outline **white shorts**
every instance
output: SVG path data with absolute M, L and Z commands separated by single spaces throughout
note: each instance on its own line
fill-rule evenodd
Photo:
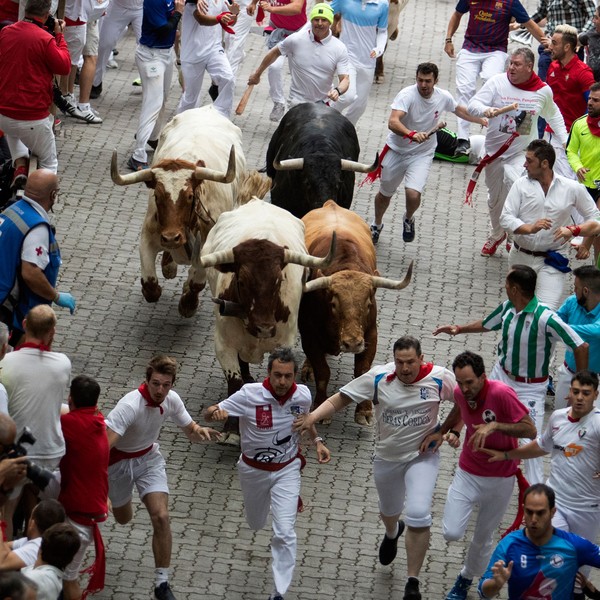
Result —
M 79 524 L 67 517 L 66 522 L 74 527 L 77 531 L 80 537 L 81 544 L 71 563 L 64 569 L 64 580 L 69 581 L 76 581 L 78 578 L 85 554 L 88 547 L 94 542 L 93 527 Z
M 152 450 L 145 455 L 135 458 L 122 460 L 110 466 L 108 470 L 109 488 L 109 498 L 114 508 L 119 508 L 131 501 L 134 483 L 141 500 L 149 493 L 158 492 L 169 493 L 164 459 L 159 450 L 159 444 L 154 444 Z
M 79 25 L 66 26 L 64 29 L 64 38 L 67 44 L 71 60 L 71 65 L 77 65 L 83 54 L 86 38 L 87 24 Z
M 83 50 L 83 56 L 98 56 L 99 38 L 99 29 L 97 21 L 92 21 L 87 23 L 86 35 L 85 40 L 85 44 Z
M 566 508 L 557 504 L 556 507 L 556 512 L 552 520 L 552 525 L 557 528 L 574 533 L 596 544 L 596 540 L 600 531 L 600 513 L 597 511 L 586 511 L 574 510 Z
M 379 498 L 379 506 L 381 514 L 386 517 L 400 515 L 406 507 L 404 519 L 407 525 L 414 527 L 428 527 L 432 525 L 431 509 L 432 497 L 438 473 L 440 457 L 439 453 L 427 452 L 407 463 L 399 463 L 385 460 L 375 457 L 373 465 L 373 474 Z
M 390 148 L 382 162 L 382 169 L 380 187 L 379 191 L 383 196 L 392 197 L 404 179 L 404 187 L 421 193 L 425 186 L 433 159 L 433 154 L 422 155 L 418 154 L 407 157 L 396 152 Z

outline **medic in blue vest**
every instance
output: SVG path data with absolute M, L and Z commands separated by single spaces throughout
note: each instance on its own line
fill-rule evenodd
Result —
M 23 198 L 12 205 L 0 214 L 0 307 L 0 320 L 6 323 L 13 332 L 11 341 L 15 346 L 23 332 L 22 321 L 29 310 L 36 305 L 55 303 L 62 307 L 69 308 L 72 315 L 76 305 L 75 298 L 68 292 L 59 293 L 55 287 L 61 262 L 60 251 L 48 215 L 59 195 L 58 178 L 51 170 L 39 169 L 30 175 L 25 188 Z

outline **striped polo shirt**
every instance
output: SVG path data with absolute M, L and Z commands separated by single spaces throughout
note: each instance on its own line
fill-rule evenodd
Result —
M 502 337 L 498 345 L 498 354 L 500 366 L 514 376 L 530 378 L 548 377 L 550 360 L 555 342 L 560 340 L 573 350 L 584 342 L 582 338 L 550 309 L 541 304 L 535 296 L 521 312 L 517 312 L 512 302 L 507 300 L 483 320 L 483 327 L 487 330 L 502 330 Z

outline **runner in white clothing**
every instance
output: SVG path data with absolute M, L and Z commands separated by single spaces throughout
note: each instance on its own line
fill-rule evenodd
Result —
M 506 453 L 484 449 L 492 457 L 489 462 L 540 457 L 551 454 L 551 466 L 547 483 L 556 493 L 556 510 L 552 523 L 554 527 L 575 533 L 595 543 L 600 530 L 600 411 L 593 406 L 598 397 L 598 375 L 589 371 L 580 371 L 572 378 L 570 392 L 570 406 L 556 411 L 552 414 L 543 433 L 529 443 Z M 582 570 L 587 577 L 591 568 L 583 566 Z
M 373 472 L 379 498 L 380 515 L 386 531 L 379 549 L 379 559 L 382 565 L 389 565 L 396 556 L 398 539 L 407 525 L 408 529 L 405 542 L 407 557 L 407 578 L 404 600 L 420 600 L 419 575 L 429 544 L 432 519 L 430 511 L 439 464 L 438 448 L 449 428 L 439 423 L 439 405 L 442 400 L 454 401 L 453 391 L 456 384 L 454 374 L 445 368 L 425 362 L 419 341 L 411 336 L 404 336 L 396 341 L 393 348 L 394 363 L 374 367 L 342 388 L 307 416 L 299 416 L 295 428 L 303 432 L 318 421 L 329 417 L 352 402 L 359 403 L 372 398 L 377 426 Z M 405 521 L 400 520 L 400 515 L 405 512 Z
M 299 449 L 300 435 L 291 429 L 297 415 L 308 413 L 312 402 L 310 392 L 306 386 L 295 383 L 298 366 L 295 356 L 289 348 L 278 348 L 270 355 L 268 361 L 268 376 L 263 383 L 247 384 L 227 399 L 206 409 L 204 415 L 207 421 L 224 421 L 230 416 L 239 417 L 242 453 L 238 465 L 247 522 L 252 529 L 257 530 L 264 526 L 271 508 L 274 535 L 271 542 L 274 589 L 269 600 L 282 600 L 291 582 L 295 565 L 297 541 L 294 527 L 297 513 L 302 505 L 299 495 L 300 489 L 300 472 L 306 462 Z M 316 447 L 319 463 L 325 463 L 330 460 L 330 454 L 313 425 L 307 428 Z
M 177 363 L 170 357 L 158 355 L 149 362 L 146 372 L 146 381 L 137 389 L 124 396 L 106 418 L 108 440 L 111 448 L 109 467 L 109 497 L 112 503 L 112 511 L 116 521 L 121 524 L 129 523 L 133 515 L 131 500 L 134 485 L 151 518 L 153 529 L 152 545 L 155 562 L 155 583 L 154 596 L 156 600 L 175 600 L 168 581 L 172 541 L 168 509 L 168 487 L 164 459 L 160 452 L 157 440 L 164 422 L 169 419 L 179 426 L 191 442 L 200 442 L 218 438 L 220 434 L 215 430 L 199 426 L 190 416 L 178 394 L 171 389 L 176 377 Z
M 501 73 L 490 78 L 468 104 L 468 109 L 473 114 L 490 118 L 485 144 L 486 155 L 489 159 L 484 158 L 475 172 L 485 168 L 485 177 L 488 190 L 488 205 L 490 217 L 490 234 L 481 251 L 482 256 L 492 256 L 507 237 L 499 221 L 506 197 L 513 183 L 523 172 L 523 152 L 530 142 L 538 137 L 537 124 L 540 115 L 547 120 L 559 142 L 564 146 L 567 140 L 567 133 L 562 115 L 553 100 L 552 90 L 534 72 L 534 55 L 529 48 L 520 47 L 512 52 L 507 73 Z M 472 193 L 476 179 L 472 179 L 468 189 L 468 199 Z

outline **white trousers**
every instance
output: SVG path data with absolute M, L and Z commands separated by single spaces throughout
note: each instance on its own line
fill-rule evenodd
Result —
M 332 106 L 342 113 L 355 125 L 365 111 L 368 103 L 369 95 L 373 82 L 375 67 L 366 68 L 360 65 L 349 63 L 349 76 L 350 84 L 348 90 Z
M 240 12 L 234 28 L 235 34 L 224 33 L 224 46 L 227 58 L 229 62 L 234 77 L 236 77 L 239 69 L 246 55 L 244 48 L 245 42 L 253 24 L 255 17 L 247 14 L 246 9 L 248 2 L 239 2 L 240 8 Z
M 544 417 L 547 382 L 535 383 L 529 383 L 517 382 L 510 378 L 501 367 L 499 363 L 495 363 L 489 378 L 493 380 L 499 380 L 513 388 L 519 399 L 524 406 L 528 408 L 530 416 L 534 422 L 538 434 L 542 434 Z M 528 459 L 523 461 L 524 467 L 524 474 L 529 484 L 544 483 L 543 457 L 538 458 Z M 531 442 L 530 439 L 525 438 L 518 440 L 521 445 Z
M 219 87 L 219 95 L 213 104 L 215 109 L 226 118 L 230 118 L 232 113 L 235 87 L 235 79 L 224 50 L 216 46 L 214 50 L 203 62 L 182 62 L 181 68 L 185 84 L 185 89 L 182 94 L 177 109 L 177 114 L 199 106 L 200 94 L 205 71 L 208 73 L 213 83 Z
M 43 119 L 31 121 L 23 121 L 10 118 L 0 114 L 0 129 L 4 132 L 9 148 L 13 162 L 19 158 L 29 158 L 29 151 L 38 158 L 38 168 L 48 169 L 56 173 L 58 166 L 57 154 L 54 134 L 52 129 L 53 121 L 52 115 Z
M 106 15 L 100 20 L 100 32 L 97 65 L 93 85 L 97 86 L 102 83 L 106 70 L 110 55 L 128 26 L 131 23 L 137 42 L 141 35 L 142 13 L 142 8 L 134 9 L 125 7 L 113 0 L 109 5 Z
M 504 71 L 508 54 L 502 51 L 497 51 L 481 53 L 475 53 L 461 48 L 457 56 L 456 65 L 456 78 L 457 98 L 459 105 L 466 106 L 475 94 L 477 90 L 477 79 L 479 75 L 484 83 L 491 77 Z M 458 118 L 458 138 L 469 140 L 470 134 L 470 123 L 462 119 Z
M 485 182 L 488 189 L 488 205 L 490 220 L 490 237 L 495 240 L 499 239 L 504 235 L 504 231 L 500 223 L 500 218 L 507 195 L 514 182 L 524 173 L 524 154 L 518 153 L 504 160 L 500 157 L 484 168 L 485 176 Z
M 557 310 L 561 304 L 561 300 L 566 279 L 566 274 L 544 263 L 544 257 L 537 257 L 518 250 L 514 243 L 508 257 L 509 266 L 511 267 L 516 264 L 526 265 L 531 267 L 537 274 L 537 278 L 535 294 L 539 301 L 553 310 Z
M 439 468 L 439 452 L 435 453 L 427 452 L 407 463 L 401 463 L 384 460 L 376 457 L 373 464 L 373 472 L 375 484 L 378 492 L 380 512 L 387 517 L 398 515 L 405 511 L 405 521 L 407 525 L 414 527 L 430 527 L 432 523 L 431 510 L 431 503 Z
M 479 510 L 472 539 L 468 549 L 461 575 L 468 579 L 482 575 L 487 565 L 493 550 L 494 544 L 493 536 L 505 513 L 512 495 L 515 477 L 483 477 L 472 475 L 457 467 L 453 480 L 449 488 L 443 516 L 443 536 L 448 541 L 459 541 L 464 535 L 474 507 L 478 506 Z
M 141 162 L 147 162 L 146 144 L 149 139 L 157 140 L 165 120 L 165 108 L 173 76 L 175 55 L 172 48 L 166 49 L 157 49 L 138 44 L 135 56 L 136 62 L 142 82 L 142 102 L 138 128 L 136 135 L 136 145 L 133 155 L 134 159 Z
M 270 65 L 267 72 L 270 89 L 269 90 L 270 96 L 273 103 L 286 104 L 283 86 L 283 74 L 282 72 L 285 61 L 285 56 L 279 56 L 272 65 Z
M 570 389 L 571 381 L 575 374 L 572 372 L 565 366 L 563 362 L 557 370 L 556 374 L 555 389 L 554 410 L 567 407 L 568 403 L 568 396 Z
M 258 530 L 265 526 L 270 509 L 272 517 L 273 536 L 271 540 L 272 568 L 275 592 L 281 595 L 285 594 L 292 581 L 296 558 L 297 540 L 294 527 L 296 519 L 300 489 L 300 460 L 298 459 L 279 471 L 265 471 L 249 466 L 241 460 L 237 464 L 244 501 L 244 506 L 247 522 L 251 529 Z

